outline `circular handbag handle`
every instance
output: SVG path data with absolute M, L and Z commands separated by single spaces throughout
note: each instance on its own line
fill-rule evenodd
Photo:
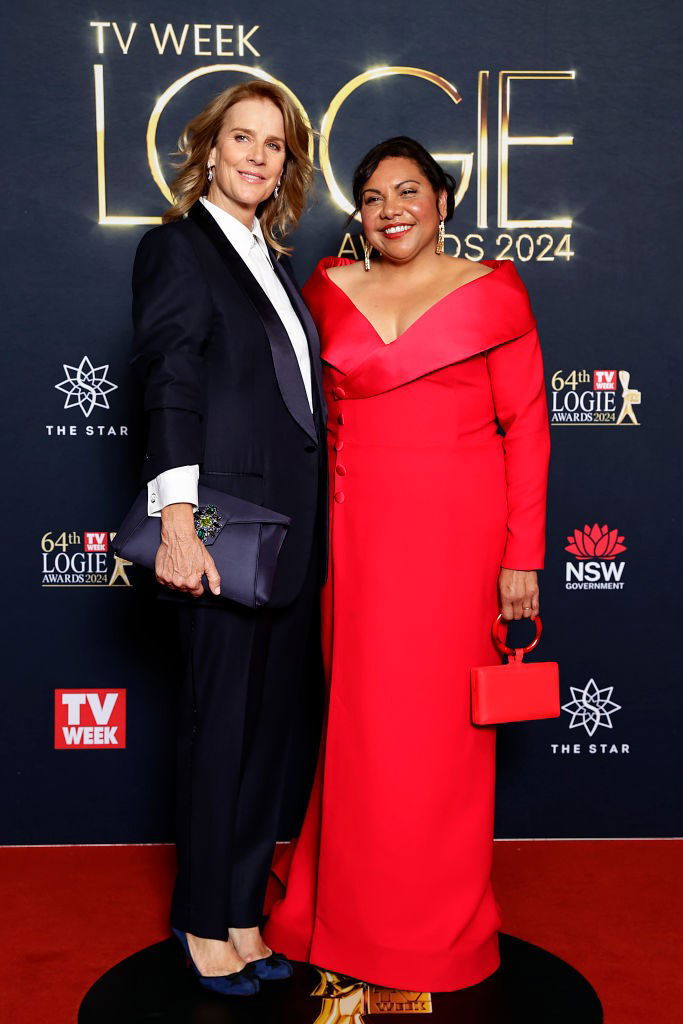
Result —
M 518 652 L 525 654 L 533 650 L 539 643 L 542 632 L 542 623 L 539 615 L 534 620 L 536 631 L 535 636 L 531 643 L 522 648 L 514 649 L 509 647 L 505 641 L 507 638 L 507 620 L 503 620 L 502 613 L 499 613 L 493 624 L 492 631 L 492 636 L 497 647 L 505 654 L 514 654 Z M 501 636 L 501 627 L 505 621 L 505 637 Z

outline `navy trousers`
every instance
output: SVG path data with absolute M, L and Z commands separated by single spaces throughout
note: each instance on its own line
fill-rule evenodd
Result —
M 323 689 L 319 615 L 319 575 L 317 561 L 313 555 L 302 590 L 292 604 L 282 609 L 250 609 L 224 601 L 214 607 L 184 605 L 174 608 L 182 653 L 183 671 L 178 713 L 176 846 L 178 869 L 171 914 L 172 925 L 179 929 L 206 938 L 227 939 L 229 927 L 260 926 L 269 870 L 276 839 L 291 837 L 305 808 L 317 754 Z

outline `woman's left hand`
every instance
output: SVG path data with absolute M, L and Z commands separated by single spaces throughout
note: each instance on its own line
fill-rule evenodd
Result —
M 539 592 L 537 572 L 533 570 L 527 571 L 502 568 L 500 573 L 498 582 L 501 614 L 505 620 L 528 618 L 535 619 L 539 612 Z

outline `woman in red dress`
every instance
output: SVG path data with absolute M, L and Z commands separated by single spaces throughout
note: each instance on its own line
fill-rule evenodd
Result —
M 549 436 L 541 354 L 527 293 L 511 261 L 450 259 L 442 255 L 444 223 L 453 213 L 454 182 L 419 144 L 402 136 L 375 147 L 355 171 L 354 194 L 368 248 L 365 264 L 343 259 L 322 259 L 303 292 L 320 333 L 329 416 L 331 561 L 322 604 L 329 701 L 325 737 L 307 815 L 287 873 L 285 895 L 273 907 L 265 939 L 290 957 L 387 987 L 421 991 L 450 991 L 480 982 L 498 968 L 498 911 L 491 888 L 495 730 L 470 724 L 470 667 L 497 661 L 490 625 L 500 609 L 506 618 L 535 617 L 538 611 L 537 569 L 543 566 Z

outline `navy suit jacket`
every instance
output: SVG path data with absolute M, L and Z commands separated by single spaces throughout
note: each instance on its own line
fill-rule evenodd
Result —
M 270 258 L 307 335 L 311 362 L 314 408 L 311 414 L 299 366 L 287 332 L 264 291 L 209 212 L 198 202 L 185 218 L 147 231 L 138 246 L 133 273 L 134 367 L 142 382 L 149 427 L 143 474 L 145 483 L 171 467 L 200 464 L 200 483 L 288 515 L 292 521 L 281 552 L 271 605 L 281 606 L 291 602 L 300 590 L 314 547 L 324 546 L 326 498 L 325 408 L 322 389 L 319 341 L 315 325 L 300 295 L 287 257 Z

